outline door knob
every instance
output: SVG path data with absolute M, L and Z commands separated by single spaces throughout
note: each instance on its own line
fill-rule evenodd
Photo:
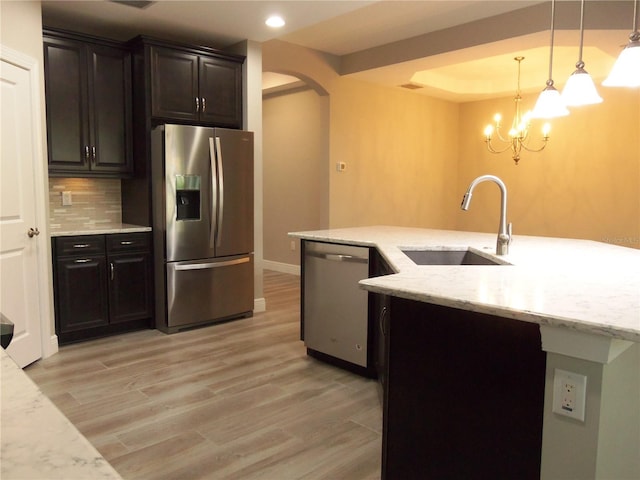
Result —
M 30 238 L 33 238 L 34 236 L 38 236 L 40 233 L 37 227 L 34 229 L 35 228 L 30 228 L 27 233 Z

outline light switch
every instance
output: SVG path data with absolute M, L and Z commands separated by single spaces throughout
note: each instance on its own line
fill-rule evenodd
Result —
M 62 206 L 71 206 L 72 204 L 72 195 L 71 191 L 63 191 L 62 194 Z

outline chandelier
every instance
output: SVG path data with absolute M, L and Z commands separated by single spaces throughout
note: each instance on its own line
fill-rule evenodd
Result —
M 529 111 L 522 115 L 520 109 L 521 98 L 520 85 L 520 65 L 524 57 L 518 56 L 513 59 L 518 62 L 518 78 L 516 95 L 514 99 L 515 103 L 515 115 L 513 120 L 507 137 L 503 136 L 500 130 L 502 117 L 498 112 L 494 117 L 495 127 L 488 124 L 484 131 L 485 140 L 488 150 L 492 153 L 499 154 L 511 150 L 512 158 L 517 165 L 520 159 L 520 154 L 523 149 L 530 152 L 541 152 L 546 146 L 551 128 L 549 123 L 545 123 L 542 129 L 542 143 L 536 148 L 528 146 L 530 139 L 529 135 L 531 123 L 531 112 Z M 506 145 L 497 147 L 491 142 L 494 138 L 494 132 L 499 141 Z

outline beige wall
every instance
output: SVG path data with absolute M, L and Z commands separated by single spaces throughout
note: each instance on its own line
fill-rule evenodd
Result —
M 346 78 L 335 81 L 331 92 L 330 161 L 332 167 L 338 161 L 347 163 L 346 172 L 340 173 L 331 167 L 330 187 L 330 224 L 331 228 L 383 224 L 437 228 L 453 228 L 455 219 L 453 213 L 458 204 L 455 193 L 458 151 L 458 106 L 452 103 L 414 94 L 400 89 L 386 88 Z
M 486 173 L 498 175 L 507 185 L 509 197 L 508 215 L 514 226 L 514 234 L 583 238 L 614 243 L 629 247 L 640 248 L 640 121 L 639 113 L 640 93 L 638 89 L 616 89 L 600 87 L 599 91 L 604 100 L 602 104 L 574 108 L 569 116 L 552 120 L 551 138 L 545 150 L 539 153 L 523 153 L 519 165 L 515 166 L 508 153 L 497 155 L 487 152 L 483 142 L 483 129 L 497 111 L 501 112 L 507 123 L 513 118 L 513 99 L 507 98 L 462 104 L 460 110 L 460 153 L 458 161 L 458 193 L 461 198 L 471 179 Z M 470 210 L 457 216 L 456 229 L 493 232 L 497 228 L 499 209 L 499 190 L 495 185 L 483 184 L 475 191 Z M 533 146 L 540 137 L 541 121 L 533 125 Z M 535 102 L 536 94 L 523 97 L 523 105 L 530 109 Z
M 499 215 L 499 190 L 495 185 L 483 184 L 476 190 L 470 210 L 464 213 L 458 206 L 471 180 L 481 174 L 496 174 L 506 182 L 509 194 L 508 217 L 514 225 L 514 234 L 584 238 L 640 249 L 640 91 L 636 89 L 598 89 L 605 100 L 602 104 L 577 108 L 567 117 L 553 120 L 550 143 L 542 153 L 523 153 L 519 166 L 515 166 L 508 153 L 497 155 L 487 153 L 483 140 L 484 127 L 498 110 L 510 123 L 514 107 L 512 97 L 459 104 L 439 100 L 396 88 L 387 88 L 337 75 L 323 56 L 282 42 L 268 42 L 263 49 L 265 70 L 296 72 L 291 57 L 299 62 L 297 69 L 309 79 L 317 71 L 316 81 L 327 90 L 330 100 L 329 207 L 331 228 L 383 224 L 491 232 L 497 231 Z M 523 105 L 530 109 L 538 95 L 524 95 Z M 336 162 L 345 162 L 348 168 L 342 174 L 335 171 Z M 534 145 L 542 125 L 534 122 Z
M 328 227 L 329 163 L 329 102 L 328 97 L 318 95 L 314 90 L 306 89 L 292 93 L 271 95 L 263 100 L 264 164 L 264 200 L 263 204 L 264 226 L 264 256 L 269 261 L 295 265 L 299 263 L 299 248 L 296 240 L 294 251 L 290 246 L 292 240 L 286 234 L 292 231 L 323 229 Z

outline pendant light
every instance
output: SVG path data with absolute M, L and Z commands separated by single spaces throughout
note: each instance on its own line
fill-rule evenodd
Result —
M 555 0 L 551 0 L 551 39 L 549 67 L 549 77 L 546 83 L 546 87 L 540 94 L 532 112 L 532 118 L 552 118 L 569 115 L 569 112 L 561 99 L 560 92 L 554 86 L 554 82 L 552 78 L 553 52 L 554 32 Z
M 607 78 L 601 85 L 615 87 L 640 87 L 640 33 L 637 28 L 638 4 L 638 0 L 634 1 L 633 30 L 629 37 L 629 42 L 620 54 L 614 65 L 612 70 Z
M 584 27 L 583 29 L 585 0 L 581 0 L 580 37 L 579 58 L 576 64 L 576 69 L 569 78 L 563 90 L 561 97 L 566 106 L 578 106 L 601 103 L 603 100 L 598 94 L 594 83 L 590 75 L 584 68 L 585 65 L 582 59 L 583 47 L 583 39 Z

